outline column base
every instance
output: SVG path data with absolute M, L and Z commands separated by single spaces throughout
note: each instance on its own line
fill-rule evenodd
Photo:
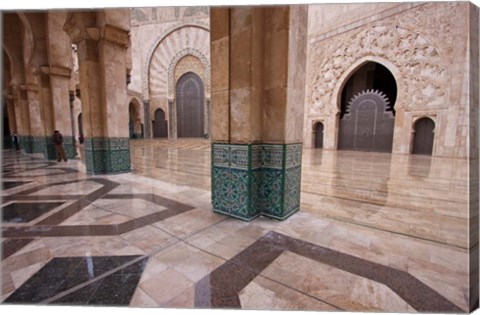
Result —
M 301 144 L 212 144 L 212 201 L 214 212 L 224 214 L 236 218 L 249 221 L 261 215 L 280 220 L 284 220 L 300 209 L 301 158 Z
M 19 141 L 20 147 L 23 151 L 24 150 L 25 153 L 32 154 L 33 152 L 33 148 L 32 144 L 33 140 L 32 141 L 32 136 L 26 135 L 22 135 L 24 136 L 19 136 L 20 142 Z
M 126 173 L 131 171 L 130 162 L 130 155 L 129 138 L 101 138 L 85 138 L 85 160 L 87 173 L 92 174 L 111 174 Z
M 14 145 L 13 144 L 10 136 L 8 136 L 3 138 L 3 149 L 10 149 L 14 148 Z
M 46 160 L 56 160 L 56 150 L 55 146 L 53 142 L 53 136 L 49 136 L 51 137 L 45 137 L 44 139 L 45 147 L 43 151 Z M 69 136 L 66 136 L 62 139 L 64 140 L 63 144 L 65 152 L 66 155 L 68 159 L 74 159 L 75 157 L 73 149 L 74 148 L 73 143 L 73 137 Z
M 68 159 L 74 159 L 76 158 L 75 149 L 75 141 L 73 136 L 66 136 L 65 138 L 64 136 L 64 141 L 63 143 L 65 152 Z
M 25 135 L 23 136 L 19 136 L 20 140 L 20 146 L 27 154 L 41 153 L 45 154 L 46 146 L 47 146 L 46 139 L 45 137 L 41 136 L 35 136 Z

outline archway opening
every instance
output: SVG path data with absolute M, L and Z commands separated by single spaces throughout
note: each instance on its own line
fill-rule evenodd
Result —
M 375 62 L 367 62 L 353 73 L 344 85 L 341 96 L 339 132 L 338 143 L 338 149 L 346 150 L 388 152 L 392 150 L 394 123 L 395 117 L 395 109 L 394 107 L 397 95 L 397 85 L 395 79 L 392 74 L 387 68 L 380 64 Z
M 160 108 L 155 111 L 154 115 L 153 128 L 153 137 L 156 138 L 167 138 L 168 136 L 168 124 L 166 120 L 165 113 L 162 109 L 161 109 Z
M 323 123 L 319 122 L 317 122 L 314 126 L 313 130 L 314 132 L 314 147 L 317 148 L 323 148 L 324 129 L 324 127 Z
M 4 149 L 8 149 L 12 148 L 11 136 L 10 131 L 9 120 L 7 108 L 7 103 L 6 105 L 5 100 L 2 105 L 3 117 L 3 135 L 2 133 L 3 141 L 3 147 Z
M 413 139 L 412 154 L 432 155 L 433 149 L 435 124 L 433 120 L 427 117 L 424 117 L 417 120 L 414 125 L 414 134 Z
M 78 127 L 79 137 L 82 139 L 83 139 L 84 136 L 83 127 L 83 115 L 84 114 L 80 113 L 77 118 Z M 83 140 L 82 141 L 81 139 L 80 143 L 83 143 Z
M 139 104 L 133 101 L 132 100 L 129 104 L 129 136 L 131 139 L 142 138 L 143 136 L 143 130 L 140 117 L 139 108 Z
M 200 77 L 196 74 L 192 72 L 189 72 L 180 77 L 176 86 L 176 101 L 177 123 L 177 137 L 205 137 L 204 120 L 204 116 L 205 96 L 203 83 Z

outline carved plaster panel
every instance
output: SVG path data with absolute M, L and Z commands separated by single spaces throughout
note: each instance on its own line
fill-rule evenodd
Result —
M 312 47 L 310 57 L 311 71 L 309 77 L 310 86 L 307 101 L 312 113 L 329 114 L 333 111 L 337 111 L 337 94 L 342 92 L 338 87 L 339 80 L 347 81 L 349 73 L 355 70 L 350 68 L 359 60 L 371 61 L 388 60 L 400 73 L 393 73 L 397 82 L 400 102 L 396 105 L 407 110 L 414 108 L 425 108 L 445 106 L 447 98 L 447 77 L 445 61 L 435 46 L 424 36 L 418 32 L 399 25 L 395 23 L 382 23 L 380 24 L 370 24 L 356 30 L 339 35 L 331 39 L 315 43 Z

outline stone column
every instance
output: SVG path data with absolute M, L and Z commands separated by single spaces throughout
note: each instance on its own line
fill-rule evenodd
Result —
M 307 19 L 307 6 L 291 6 L 291 7 L 217 8 L 211 10 L 212 91 L 211 95 L 212 131 L 212 199 L 214 211 L 244 220 L 250 220 L 261 215 L 283 220 L 300 209 L 300 182 L 306 51 Z
M 27 153 L 32 153 L 31 142 L 30 121 L 29 116 L 27 95 L 26 90 L 24 85 L 13 86 L 14 90 L 14 95 L 16 103 L 15 106 L 18 109 L 15 111 L 17 126 L 17 133 L 20 139 L 20 147 Z
M 468 174 L 469 196 L 469 228 L 470 232 L 469 239 L 469 303 L 471 313 L 478 307 L 479 291 L 479 249 L 478 242 L 479 220 L 478 214 L 479 204 L 479 130 L 480 75 L 480 60 L 479 56 L 480 46 L 480 41 L 479 37 L 480 31 L 480 25 L 479 8 L 469 2 L 469 49 L 468 53 L 469 61 L 469 85 L 468 90 L 469 116 L 469 123 L 468 144 L 469 150 L 468 154 L 469 170 Z
M 5 114 L 8 121 L 9 131 L 8 129 L 9 135 L 12 135 L 17 129 L 15 115 L 15 107 L 14 105 L 15 101 L 12 94 L 11 94 L 7 92 L 3 96 L 5 101 L 3 103 L 4 108 L 3 109 Z M 13 148 L 13 143 L 11 137 L 4 135 L 3 142 L 3 148 Z
M 45 158 L 52 160 L 56 159 L 56 152 L 53 141 L 53 136 L 54 130 L 58 130 L 62 133 L 64 141 L 63 144 L 67 158 L 71 159 L 75 158 L 74 139 L 72 135 L 69 94 L 69 82 L 71 69 L 57 66 L 51 66 L 49 67 L 41 67 L 42 77 L 42 85 L 46 85 L 42 91 L 45 122 L 45 133 L 46 143 Z
M 27 107 L 30 129 L 29 135 L 24 137 L 25 149 L 26 153 L 42 153 L 46 157 L 47 144 L 45 134 L 45 116 L 42 104 L 42 97 L 40 89 L 41 84 L 27 84 L 25 87 L 27 99 Z
M 175 139 L 177 138 L 176 133 L 176 126 L 175 124 L 176 120 L 176 116 L 174 113 L 174 101 L 173 99 L 169 99 L 168 102 L 168 139 Z
M 111 11 L 83 12 L 74 13 L 67 22 L 64 28 L 78 47 L 79 74 L 82 108 L 83 126 L 85 141 L 85 159 L 87 172 L 95 174 L 110 174 L 130 172 L 130 165 L 129 130 L 128 126 L 129 118 L 126 77 L 126 53 L 129 42 L 129 31 L 114 25 L 110 25 L 108 21 L 116 22 L 125 20 L 122 15 L 128 15 L 128 10 L 109 10 Z M 120 17 L 114 15 L 120 12 Z
M 144 100 L 143 104 L 144 106 L 144 137 L 145 139 L 149 139 L 152 138 L 151 131 L 151 127 L 152 125 L 150 115 L 150 101 L 148 100 Z
M 16 104 L 15 98 L 14 100 L 13 95 L 8 95 L 8 102 L 6 102 L 6 109 L 8 117 L 9 129 L 10 134 L 13 134 L 15 131 L 18 134 L 16 119 L 15 102 Z

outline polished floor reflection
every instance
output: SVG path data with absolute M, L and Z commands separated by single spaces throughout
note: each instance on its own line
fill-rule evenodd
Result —
M 80 159 L 58 164 L 13 151 L 3 151 L 2 228 L 2 303 L 23 303 L 89 305 L 126 305 L 142 307 L 276 309 L 285 310 L 325 310 L 408 312 L 464 312 L 469 310 L 469 252 L 472 248 L 478 254 L 478 245 L 469 241 L 469 218 L 478 218 L 478 212 L 468 212 L 468 165 L 466 160 L 314 149 L 303 149 L 301 211 L 283 222 L 262 218 L 249 222 L 234 220 L 211 212 L 210 192 L 210 142 L 206 140 L 183 139 L 174 141 L 160 140 L 131 140 L 132 173 L 106 176 L 88 176 Z

